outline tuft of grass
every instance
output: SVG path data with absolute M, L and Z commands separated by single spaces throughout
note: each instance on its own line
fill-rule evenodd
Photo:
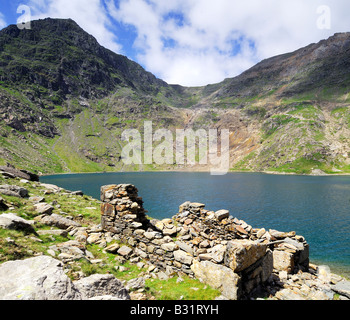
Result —
M 25 232 L 25 231 L 10 230 L 0 229 L 0 263 L 8 261 L 16 260 L 20 260 L 32 257 L 38 254 L 46 254 L 46 253 L 50 246 L 70 240 L 60 236 L 53 237 L 49 235 L 44 235 L 40 236 Z
M 146 287 L 149 292 L 158 300 L 213 300 L 221 294 L 219 291 L 214 289 L 209 286 L 202 283 L 198 280 L 194 279 L 184 276 L 180 282 L 178 277 L 171 278 L 167 280 L 149 279 L 146 282 Z
M 299 174 L 309 174 L 315 169 L 319 169 L 327 173 L 327 172 L 331 172 L 331 168 L 326 164 L 318 160 L 312 159 L 300 158 L 288 164 L 286 164 L 272 169 L 278 172 L 294 173 Z

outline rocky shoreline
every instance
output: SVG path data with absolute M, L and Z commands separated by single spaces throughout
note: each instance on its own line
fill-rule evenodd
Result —
M 66 194 L 70 197 L 83 197 L 83 192 L 71 192 L 58 187 L 15 177 L 15 172 L 10 176 L 3 170 L 3 176 L 11 183 L 0 185 L 0 192 L 27 199 L 29 191 L 15 184 L 33 185 L 38 194 L 29 194 L 28 202 L 33 203 L 35 219 L 29 220 L 15 214 L 8 202 L 2 199 L 1 203 L 4 213 L 0 215 L 0 229 L 25 231 L 33 241 L 41 241 L 41 237 L 67 237 L 66 241 L 50 245 L 45 252 L 36 252 L 32 258 L 3 262 L 0 266 L 0 299 L 5 300 L 76 300 L 100 299 L 105 300 L 146 300 L 155 299 L 147 293 L 146 281 L 157 279 L 164 281 L 174 278 L 180 283 L 186 277 L 196 279 L 222 293 L 215 299 L 226 300 L 350 300 L 350 281 L 332 273 L 327 266 L 317 266 L 309 263 L 309 245 L 304 237 L 288 232 L 255 228 L 243 221 L 231 216 L 227 210 L 211 211 L 206 209 L 204 204 L 187 202 L 179 206 L 179 212 L 172 218 L 160 220 L 148 218 L 136 187 L 132 185 L 111 185 L 101 187 L 101 209 L 100 224 L 81 224 L 81 215 L 69 218 L 57 210 L 57 203 L 46 203 L 43 194 Z M 109 272 L 87 276 L 82 272 L 76 272 L 73 281 L 67 275 L 76 261 L 83 261 L 92 266 L 106 263 L 89 250 L 90 246 L 98 246 L 102 254 L 114 256 L 115 269 L 126 272 L 125 263 L 135 265 L 139 271 L 137 277 L 127 281 L 121 281 Z M 4 241 L 9 246 L 16 246 L 16 241 L 7 237 Z

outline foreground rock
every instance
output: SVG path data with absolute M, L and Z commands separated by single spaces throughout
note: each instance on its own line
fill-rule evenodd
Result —
M 5 195 L 22 198 L 28 197 L 28 192 L 25 188 L 16 186 L 14 185 L 0 185 L 0 193 Z
M 350 299 L 350 281 L 347 281 L 343 280 L 332 286 L 332 290 L 337 293 L 341 295 L 346 297 L 346 298 Z
M 24 179 L 30 181 L 39 181 L 39 176 L 29 171 L 25 170 L 19 170 L 11 166 L 0 166 L 0 175 L 1 173 L 4 177 L 13 178 L 19 178 Z
M 198 260 L 194 260 L 194 262 L 191 268 L 194 273 L 196 278 L 209 285 L 216 289 L 220 290 L 224 296 L 228 299 L 233 300 L 237 300 L 240 296 L 240 284 L 241 279 L 238 274 L 234 273 L 231 269 L 224 266 L 213 263 L 209 261 L 205 261 L 199 262 Z
M 70 227 L 81 227 L 81 224 L 78 223 L 73 220 L 69 219 L 57 214 L 53 214 L 51 215 L 45 215 L 37 217 L 36 220 L 46 225 L 56 227 L 60 229 L 67 229 Z
M 43 202 L 38 203 L 34 204 L 34 207 L 37 213 L 40 214 L 44 214 L 51 215 L 54 209 L 55 208 L 51 205 Z
M 47 256 L 42 256 L 20 261 L 13 261 L 4 263 L 0 267 L 0 300 L 81 300 L 82 296 L 64 272 L 62 263 Z
M 130 298 L 127 289 L 123 286 L 121 282 L 111 275 L 94 275 L 73 283 L 65 274 L 62 262 L 47 256 L 41 256 L 20 261 L 11 261 L 0 265 L 0 300 L 75 300 L 102 299 L 101 296 L 108 297 L 108 300 L 126 300 Z
M 25 231 L 31 233 L 35 233 L 35 230 L 33 226 L 34 225 L 34 221 L 29 221 L 15 215 L 15 214 L 10 213 L 8 214 L 1 214 L 0 217 L 0 228 L 14 230 L 20 230 Z
M 121 281 L 117 279 L 112 275 L 106 275 L 96 274 L 89 277 L 84 278 L 74 282 L 75 287 L 77 288 L 82 295 L 82 298 L 85 300 L 92 298 L 103 300 L 129 300 L 130 298 L 128 291 L 124 286 Z

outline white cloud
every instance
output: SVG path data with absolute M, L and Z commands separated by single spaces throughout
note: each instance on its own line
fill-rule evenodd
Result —
M 70 18 L 79 24 L 79 26 L 96 38 L 100 44 L 118 53 L 122 52 L 122 47 L 118 44 L 116 35 L 111 30 L 111 23 L 108 14 L 100 0 L 88 0 L 90 1 L 82 0 L 31 0 L 26 4 L 31 8 L 32 14 L 32 20 L 49 17 L 54 18 Z
M 350 31 L 350 21 L 348 17 L 350 2 L 346 0 L 217 0 L 91 0 L 29 0 L 34 18 L 53 17 L 74 19 L 82 28 L 95 36 L 100 43 L 118 53 L 123 53 L 123 48 L 118 43 L 117 32 L 123 32 L 120 27 L 133 27 L 137 35 L 136 40 L 133 38 L 136 60 L 148 70 L 169 83 L 176 83 L 189 86 L 204 85 L 221 81 L 225 78 L 236 76 L 261 60 L 280 54 L 296 50 L 313 42 L 317 42 L 339 32 Z M 330 6 L 331 12 L 331 29 L 320 30 L 317 26 L 318 15 L 317 8 L 322 5 Z M 113 22 L 118 22 L 118 29 L 113 30 Z M 127 33 L 118 35 L 125 37 Z
M 135 48 L 139 50 L 138 59 L 146 68 L 167 82 L 188 85 L 201 85 L 221 81 L 225 78 L 237 75 L 261 60 L 279 54 L 286 53 L 328 37 L 339 31 L 350 31 L 350 21 L 346 16 L 350 9 L 350 3 L 346 0 L 263 0 L 246 0 L 242 1 L 224 0 L 175 0 L 171 1 L 157 0 L 120 0 L 118 5 L 114 5 L 115 1 L 109 0 L 110 13 L 116 20 L 135 27 L 139 36 L 135 42 Z M 328 30 L 321 30 L 317 28 L 317 8 L 321 5 L 328 5 L 332 13 L 332 28 Z M 234 48 L 233 44 L 240 45 L 242 49 Z
M 4 18 L 4 16 L 0 11 L 0 30 L 6 27 L 7 25 L 7 24 Z

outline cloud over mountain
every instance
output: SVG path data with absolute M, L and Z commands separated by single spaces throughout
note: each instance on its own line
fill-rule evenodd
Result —
M 26 3 L 31 8 L 34 19 L 47 17 L 72 18 L 83 28 L 96 37 L 101 44 L 114 51 L 123 54 L 140 63 L 148 70 L 167 82 L 191 86 L 203 85 L 221 81 L 225 78 L 235 76 L 262 60 L 272 56 L 292 51 L 308 44 L 328 37 L 337 32 L 350 31 L 350 22 L 346 14 L 350 9 L 350 3 L 346 0 L 280 0 L 247 0 L 243 1 L 221 0 L 214 1 L 208 0 L 92 0 L 88 2 L 81 0 L 31 0 Z M 2 22 L 0 15 L 0 27 Z

